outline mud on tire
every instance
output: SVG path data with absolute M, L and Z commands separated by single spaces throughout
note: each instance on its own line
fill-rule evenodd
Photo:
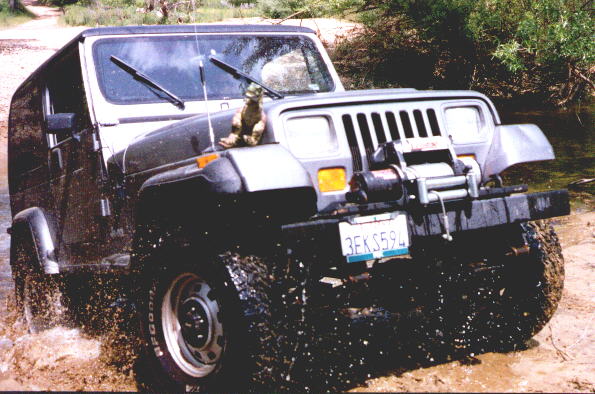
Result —
M 262 259 L 254 256 L 242 257 L 236 254 L 226 253 L 205 264 L 200 255 L 178 250 L 174 255 L 171 251 L 154 260 L 155 268 L 145 273 L 139 301 L 140 308 L 141 334 L 145 347 L 140 359 L 139 377 L 148 389 L 158 391 L 262 391 L 276 387 L 276 380 L 280 378 L 277 367 L 280 360 L 271 307 L 270 289 L 272 280 L 268 266 Z
M 526 328 L 525 340 L 536 334 L 549 322 L 557 308 L 562 295 L 565 274 L 563 256 L 557 235 L 551 224 L 547 221 L 525 223 L 522 227 L 525 233 L 526 240 L 530 247 L 530 264 L 534 265 L 536 283 L 534 282 L 536 291 L 526 302 L 527 313 L 523 312 L 524 321 Z
M 503 270 L 494 272 L 489 281 L 484 281 L 469 287 L 462 298 L 466 298 L 468 302 L 463 309 L 465 315 L 457 336 L 458 345 L 474 351 L 505 350 L 519 346 L 523 346 L 525 342 L 540 331 L 552 317 L 562 296 L 564 277 L 564 262 L 558 238 L 549 221 L 535 221 L 521 224 L 518 230 L 522 238 L 529 248 L 528 254 L 505 258 Z M 502 258 L 498 259 L 492 258 L 487 261 L 492 264 L 502 263 Z

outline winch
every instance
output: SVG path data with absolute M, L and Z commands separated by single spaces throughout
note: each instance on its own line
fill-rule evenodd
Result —
M 479 197 L 479 184 L 481 177 L 478 163 L 471 157 L 458 158 L 447 138 L 443 137 L 432 137 L 432 138 L 398 140 L 382 144 L 374 153 L 372 162 L 373 166 L 371 170 L 358 172 L 354 174 L 350 182 L 351 189 L 346 196 L 348 201 L 358 203 L 393 201 L 403 206 L 415 201 L 423 205 L 441 201 L 468 198 L 474 199 Z

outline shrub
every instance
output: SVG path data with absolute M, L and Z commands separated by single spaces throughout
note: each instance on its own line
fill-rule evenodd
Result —
M 294 16 L 297 18 L 312 18 L 340 14 L 342 10 L 348 8 L 348 5 L 352 5 L 354 0 L 333 0 L 329 1 L 321 0 L 259 0 L 258 7 L 260 8 L 262 15 L 271 18 L 284 18 Z
M 185 2 L 180 4 L 173 2 L 169 4 L 167 16 L 162 15 L 158 3 L 153 11 L 143 9 L 144 3 L 139 4 L 135 3 L 136 0 L 109 0 L 111 5 L 120 2 L 120 6 L 110 6 L 103 4 L 99 6 L 90 6 L 86 7 L 78 5 L 67 6 L 65 10 L 64 21 L 71 25 L 106 26 L 152 24 L 198 23 L 219 21 L 230 18 L 247 17 L 256 16 L 257 11 L 253 8 L 242 9 L 238 7 L 223 7 L 218 2 L 210 1 L 215 7 L 202 6 L 197 0 L 194 11 L 190 4 Z M 129 5 L 122 4 L 123 1 Z
M 32 14 L 27 10 L 19 0 L 17 0 L 15 10 L 10 10 L 8 0 L 0 0 L 0 27 L 6 27 L 24 22 L 31 18 Z
M 352 83 L 365 85 L 378 82 L 422 88 L 476 88 L 496 97 L 523 97 L 534 100 L 545 100 L 560 105 L 592 96 L 595 86 L 592 80 L 595 73 L 595 25 L 588 1 L 565 0 L 354 0 L 352 5 L 343 0 L 344 9 L 358 10 L 365 29 L 357 36 L 339 46 L 336 56 L 337 63 L 355 77 Z M 425 79 L 408 76 L 410 72 L 419 74 L 424 69 Z M 354 51 L 358 51 L 358 57 L 350 56 Z

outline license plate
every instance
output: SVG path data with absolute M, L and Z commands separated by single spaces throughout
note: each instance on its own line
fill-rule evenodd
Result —
M 409 240 L 406 214 L 392 214 L 388 213 L 386 214 L 367 216 L 354 218 L 349 222 L 339 222 L 339 230 L 343 254 L 349 263 L 407 254 L 409 253 Z

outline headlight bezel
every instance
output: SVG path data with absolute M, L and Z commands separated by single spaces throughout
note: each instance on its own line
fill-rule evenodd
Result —
M 293 114 L 284 118 L 284 132 L 289 150 L 293 153 L 296 158 L 305 159 L 312 159 L 336 156 L 339 152 L 339 143 L 336 130 L 330 114 L 318 112 L 308 113 Z
M 443 112 L 445 129 L 448 135 L 451 137 L 453 144 L 458 145 L 474 144 L 486 142 L 489 136 L 489 132 L 486 121 L 483 109 L 478 103 L 468 102 L 463 102 L 465 103 L 450 104 L 443 107 Z M 476 115 L 475 128 L 474 130 L 469 127 L 463 127 L 460 125 L 454 126 L 452 121 L 449 120 L 449 112 L 468 110 L 470 109 L 474 110 Z M 459 122 L 462 123 L 467 123 L 471 124 L 471 122 Z

